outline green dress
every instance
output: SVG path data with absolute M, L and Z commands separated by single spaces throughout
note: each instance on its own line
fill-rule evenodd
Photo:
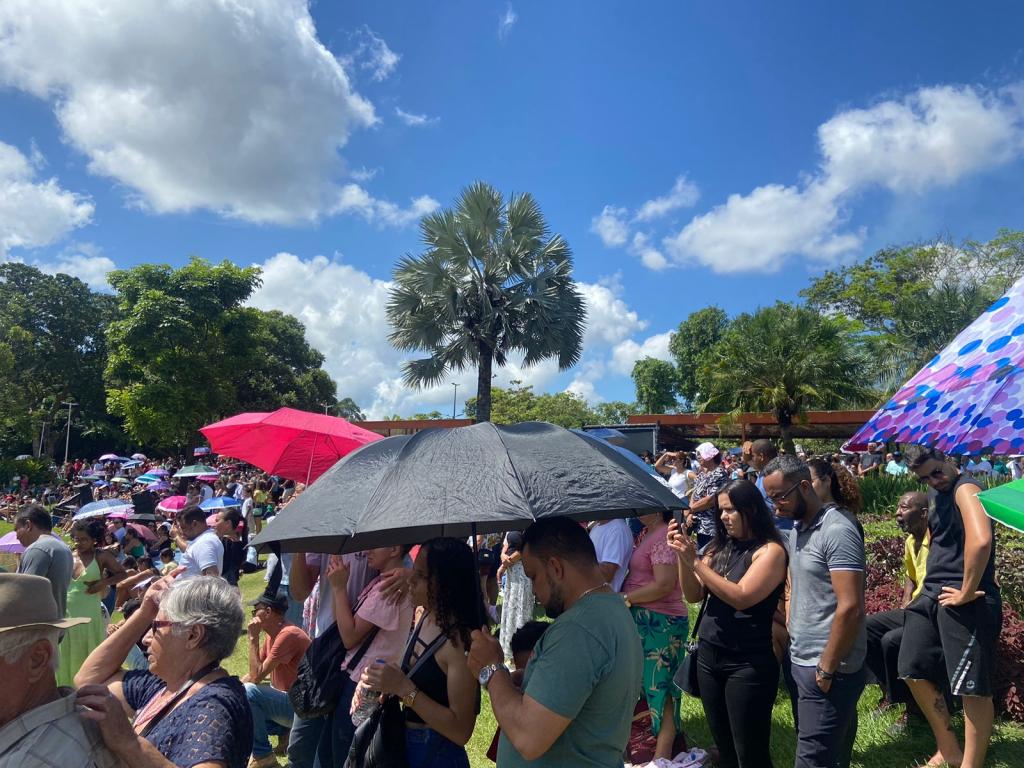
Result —
M 69 586 L 67 604 L 67 618 L 91 618 L 89 623 L 76 626 L 65 630 L 59 646 L 60 662 L 57 674 L 57 686 L 73 686 L 73 679 L 90 653 L 105 639 L 106 622 L 103 613 L 99 594 L 89 594 L 87 582 L 97 581 L 103 577 L 95 557 L 78 578 L 72 580 Z

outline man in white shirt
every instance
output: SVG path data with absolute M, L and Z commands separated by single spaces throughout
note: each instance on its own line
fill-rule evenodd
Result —
M 213 488 L 209 484 L 205 483 L 200 483 L 199 487 L 201 496 L 201 502 L 206 501 L 213 497 L 214 493 Z
M 196 506 L 184 507 L 177 517 L 175 524 L 181 535 L 176 538 L 179 549 L 185 549 L 179 564 L 187 569 L 178 579 L 204 575 L 219 576 L 223 570 L 224 547 L 218 536 L 206 523 L 207 512 Z
M 634 547 L 633 537 L 628 524 L 624 519 L 596 521 L 590 531 L 590 537 L 595 549 L 600 570 L 605 579 L 615 592 L 619 592 L 626 577 L 630 560 Z

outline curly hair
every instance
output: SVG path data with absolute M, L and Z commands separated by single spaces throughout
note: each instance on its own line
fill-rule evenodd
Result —
M 433 612 L 439 628 L 452 641 L 459 640 L 467 650 L 471 644 L 470 633 L 485 624 L 490 622 L 479 585 L 478 567 L 473 551 L 463 540 L 447 537 L 439 537 L 426 542 L 422 547 L 426 552 L 426 562 L 428 574 L 428 609 Z
M 74 523 L 73 530 L 78 530 L 84 532 L 94 543 L 96 547 L 100 547 L 104 546 L 106 535 L 106 527 L 100 520 L 84 520 Z
M 831 494 L 835 501 L 855 515 L 859 515 L 862 509 L 862 499 L 857 480 L 841 462 L 834 460 L 830 461 L 818 457 L 807 460 L 807 464 L 814 472 L 818 478 L 829 482 Z

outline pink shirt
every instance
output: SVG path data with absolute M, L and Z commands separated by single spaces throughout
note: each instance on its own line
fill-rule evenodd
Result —
M 654 582 L 653 564 L 676 566 L 676 556 L 668 546 L 664 529 L 659 529 L 652 535 L 646 534 L 636 547 L 630 560 L 628 575 L 622 589 L 622 594 L 627 594 L 631 591 Z M 649 603 L 634 603 L 634 605 L 659 613 L 671 616 L 687 616 L 687 606 L 683 599 L 678 579 L 673 577 L 673 590 L 665 597 Z
M 355 615 L 380 628 L 370 646 L 350 674 L 352 680 L 358 682 L 364 668 L 378 659 L 396 663 L 401 663 L 401 656 L 409 637 L 412 627 L 414 607 L 406 594 L 398 604 L 393 604 L 380 595 L 379 580 L 374 580 L 364 590 L 360 597 L 362 601 Z M 345 665 L 349 656 L 357 652 L 359 645 L 346 655 Z

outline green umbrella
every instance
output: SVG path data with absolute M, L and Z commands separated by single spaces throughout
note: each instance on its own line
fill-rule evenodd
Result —
M 1024 532 L 1024 478 L 977 493 L 978 497 L 989 517 L 1001 523 L 1018 531 Z
M 183 467 L 175 473 L 174 477 L 178 478 L 197 477 L 205 475 L 217 475 L 220 473 L 216 468 L 200 464 Z

